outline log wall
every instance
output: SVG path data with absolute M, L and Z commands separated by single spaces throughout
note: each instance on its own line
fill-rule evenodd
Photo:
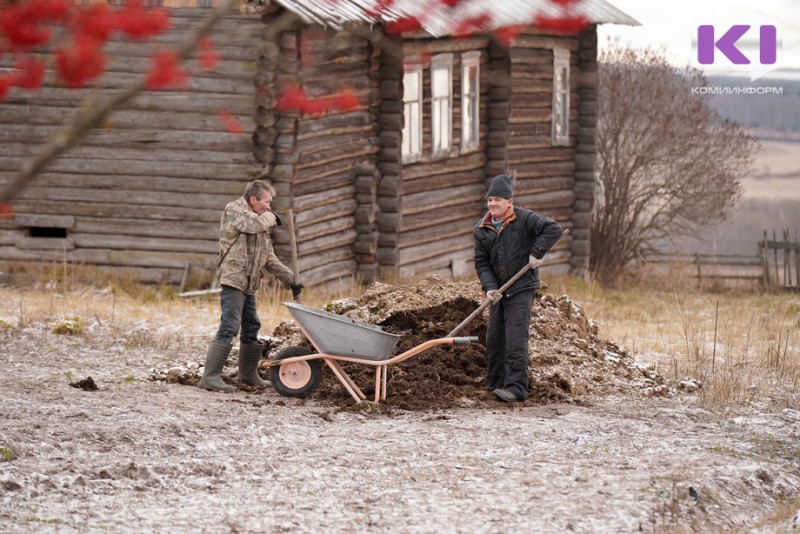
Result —
M 259 94 L 273 94 L 287 86 L 303 86 L 310 98 L 329 96 L 346 89 L 354 91 L 360 103 L 353 109 L 311 113 L 276 109 L 274 100 L 260 102 L 257 116 L 260 138 L 256 139 L 256 153 L 279 192 L 273 207 L 281 213 L 290 208 L 294 211 L 299 268 L 304 283 L 318 285 L 327 284 L 348 285 L 358 273 L 369 280 L 377 276 L 377 213 L 376 192 L 377 182 L 376 155 L 379 150 L 378 121 L 379 52 L 367 41 L 346 32 L 325 31 L 312 27 L 283 33 L 279 39 L 280 52 L 274 65 L 265 55 L 260 62 L 261 68 Z M 276 250 L 279 256 L 290 257 L 289 236 L 284 230 L 275 234 Z
M 400 146 L 403 121 L 402 84 L 403 67 L 400 62 L 384 62 L 381 90 L 382 101 L 380 169 L 381 177 L 378 193 L 380 235 L 378 257 L 382 272 L 391 272 L 401 277 L 430 272 L 444 274 L 448 276 L 466 274 L 472 258 L 471 228 L 480 216 L 483 204 L 485 175 L 488 102 L 488 78 L 485 72 L 489 40 L 486 36 L 458 39 L 406 39 L 403 43 L 403 57 L 416 56 L 422 58 L 423 74 L 423 122 L 422 157 L 418 162 L 402 165 Z M 452 147 L 448 155 L 432 156 L 431 125 L 431 55 L 453 52 Z M 480 141 L 478 147 L 465 151 L 461 150 L 461 54 L 470 51 L 481 51 Z
M 201 70 L 195 57 L 187 62 L 190 79 L 185 90 L 143 93 L 126 108 L 112 113 L 107 123 L 89 133 L 78 145 L 57 160 L 13 201 L 15 220 L 0 222 L 0 260 L 63 260 L 114 267 L 134 267 L 144 282 L 179 284 L 188 261 L 215 267 L 218 255 L 218 223 L 223 206 L 237 197 L 257 169 L 252 154 L 254 68 L 262 25 L 258 17 L 232 14 L 217 23 L 212 39 L 222 60 L 212 70 Z M 0 184 L 8 183 L 26 158 L 32 156 L 74 112 L 88 91 L 62 88 L 48 72 L 45 87 L 33 94 L 15 89 L 0 105 Z M 148 73 L 153 47 L 178 44 L 199 23 L 206 11 L 198 9 L 173 9 L 173 30 L 149 43 L 114 41 L 106 47 L 110 62 L 107 71 L 95 84 L 102 99 Z M 217 112 L 228 112 L 244 126 L 245 134 L 229 133 L 217 117 Z

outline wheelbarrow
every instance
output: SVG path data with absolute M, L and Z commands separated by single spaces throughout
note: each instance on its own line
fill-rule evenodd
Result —
M 402 336 L 386 332 L 374 325 L 293 302 L 283 302 L 305 336 L 316 349 L 316 353 L 304 347 L 294 346 L 283 349 L 273 359 L 263 362 L 261 366 L 270 369 L 271 381 L 275 390 L 280 394 L 287 397 L 306 398 L 316 389 L 322 378 L 322 361 L 326 364 L 357 403 L 365 401 L 366 396 L 341 366 L 340 362 L 351 362 L 375 367 L 374 403 L 386 400 L 387 370 L 389 366 L 402 362 L 438 345 L 464 345 L 477 342 L 478 337 L 449 337 L 430 340 L 392 357 L 396 345 Z

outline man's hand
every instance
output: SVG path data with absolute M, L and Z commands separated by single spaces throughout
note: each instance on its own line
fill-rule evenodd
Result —
M 537 259 L 535 256 L 531 255 L 529 257 L 529 264 L 531 269 L 534 269 L 538 267 L 543 263 L 543 259 Z
M 289 285 L 294 299 L 297 300 L 297 299 L 300 295 L 304 286 L 302 283 L 298 283 L 294 282 Z
M 493 304 L 494 304 L 501 301 L 503 296 L 501 292 L 496 290 L 491 290 L 486 292 L 487 298 L 491 300 Z

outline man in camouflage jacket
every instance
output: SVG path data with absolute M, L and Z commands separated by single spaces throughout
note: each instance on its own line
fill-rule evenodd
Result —
M 221 323 L 215 338 L 209 345 L 203 375 L 198 386 L 206 390 L 229 392 L 235 389 L 222 381 L 221 373 L 232 347 L 232 340 L 238 333 L 240 338 L 239 371 L 236 382 L 257 386 L 268 386 L 269 382 L 261 379 L 257 371 L 262 355 L 262 349 L 257 337 L 261 324 L 257 312 L 255 294 L 260 286 L 263 273 L 270 273 L 281 281 L 297 297 L 303 288 L 302 284 L 296 283 L 292 271 L 281 262 L 274 253 L 270 236 L 274 227 L 281 224 L 280 218 L 269 208 L 276 191 L 271 184 L 261 179 L 248 184 L 242 197 L 227 204 L 222 214 L 220 226 L 220 258 L 217 273 L 218 280 L 221 287 Z

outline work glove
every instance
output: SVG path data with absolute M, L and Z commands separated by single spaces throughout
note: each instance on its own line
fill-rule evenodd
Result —
M 535 269 L 540 266 L 543 262 L 543 259 L 539 259 L 532 255 L 530 255 L 529 258 L 529 264 L 531 269 Z
M 302 283 L 292 282 L 289 287 L 295 300 L 300 296 L 304 286 Z
M 497 303 L 501 301 L 503 296 L 501 292 L 497 290 L 491 290 L 486 293 L 488 299 L 492 301 L 493 304 Z

